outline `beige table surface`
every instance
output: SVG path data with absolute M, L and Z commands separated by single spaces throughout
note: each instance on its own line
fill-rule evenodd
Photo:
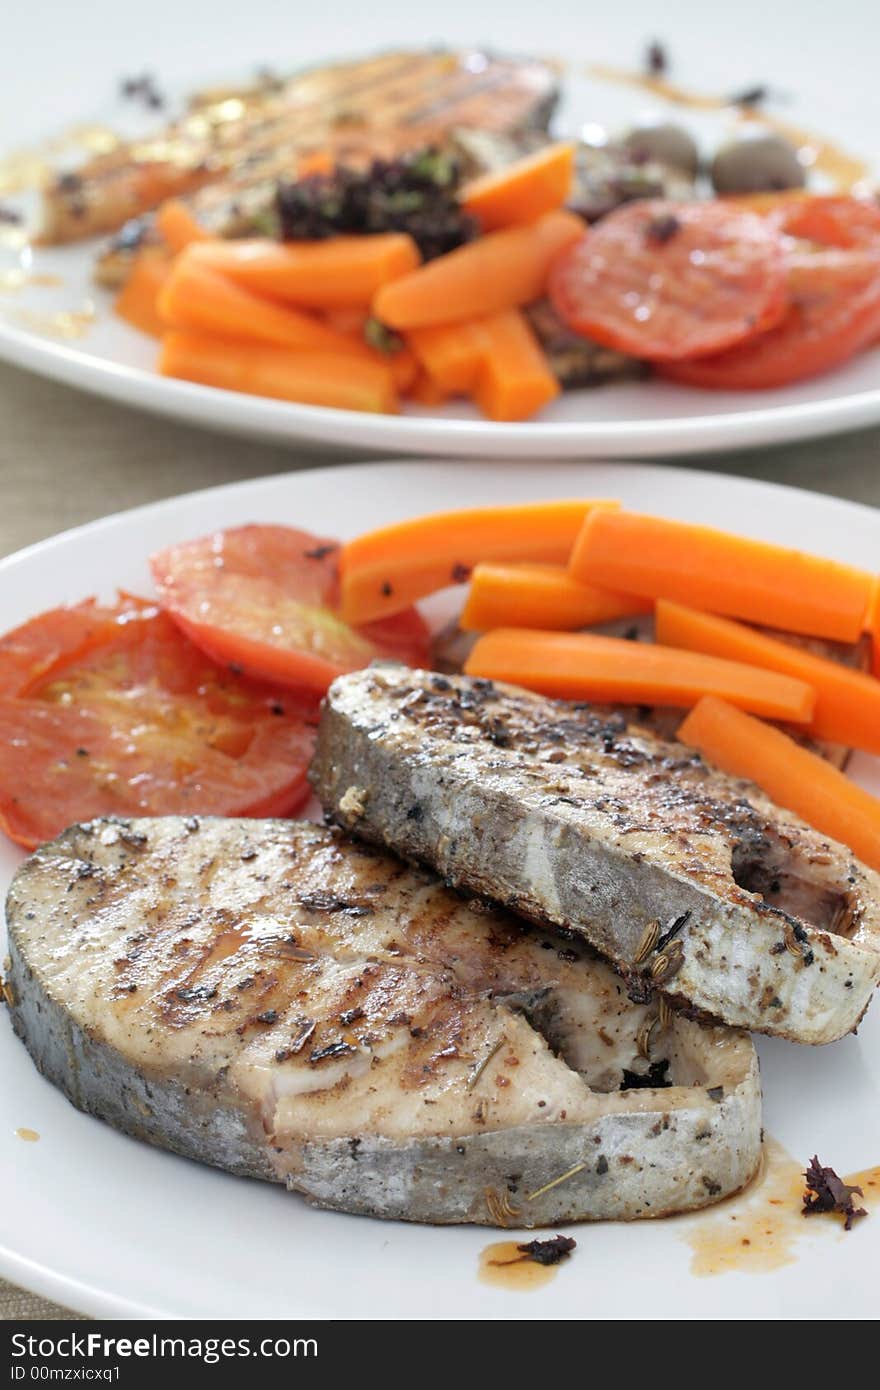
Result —
M 333 461 L 326 455 L 304 448 L 272 446 L 201 431 L 112 405 L 0 364 L 0 556 L 68 527 L 145 502 L 230 481 L 307 468 Z M 688 461 L 695 467 L 741 474 L 880 505 L 880 429 L 817 442 Z M 0 1280 L 0 1320 L 65 1316 L 64 1310 Z

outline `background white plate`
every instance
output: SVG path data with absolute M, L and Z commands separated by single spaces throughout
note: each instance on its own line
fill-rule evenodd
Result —
M 0 1044 L 4 1123 L 0 1128 L 0 1190 L 5 1194 L 0 1239 L 0 1274 L 83 1311 L 112 1316 L 415 1318 L 797 1318 L 813 1307 L 820 1287 L 822 1319 L 874 1317 L 880 1250 L 880 1208 L 848 1235 L 826 1221 L 805 1222 L 797 1262 L 774 1273 L 691 1278 L 687 1234 L 702 1218 L 574 1228 L 580 1248 L 550 1286 L 525 1294 L 490 1288 L 476 1281 L 478 1254 L 495 1235 L 476 1228 L 424 1228 L 316 1212 L 279 1188 L 222 1174 L 142 1145 L 79 1113 L 37 1073 L 1 1011 Z M 577 494 L 617 496 L 630 506 L 732 528 L 875 567 L 880 547 L 880 514 L 867 508 L 755 482 L 667 468 L 596 464 L 575 475 L 570 465 L 525 465 L 439 463 L 356 466 L 285 476 L 203 492 L 119 515 L 40 544 L 0 563 L 0 632 L 47 606 L 93 593 L 109 595 L 117 584 L 143 593 L 149 586 L 146 557 L 152 549 L 222 526 L 266 519 L 348 536 L 365 527 L 448 506 Z M 766 1128 L 804 1163 L 816 1152 L 844 1174 L 880 1161 L 880 1004 L 875 1003 L 858 1035 L 818 1050 L 762 1039 Z M 880 762 L 859 755 L 852 763 L 859 780 L 880 793 Z M 21 856 L 6 842 L 0 845 L 1 888 Z M 20 1125 L 40 1132 L 39 1143 L 23 1143 L 14 1133 Z
M 473 43 L 565 60 L 559 129 L 575 131 L 587 120 L 618 129 L 659 105 L 637 91 L 586 79 L 588 62 L 638 69 L 647 40 L 656 36 L 669 45 L 676 80 L 697 90 L 724 95 L 765 81 L 781 96 L 772 109 L 786 119 L 834 140 L 862 158 L 876 159 L 875 139 L 880 123 L 880 87 L 875 79 L 880 13 L 872 0 L 779 0 L 741 0 L 726 8 L 685 0 L 665 10 L 643 0 L 599 7 L 548 0 L 528 7 L 495 0 L 443 0 L 427 18 L 424 6 L 389 0 L 364 7 L 360 0 L 342 0 L 320 7 L 282 6 L 270 0 L 188 0 L 153 0 L 143 22 L 115 0 L 92 0 L 87 9 L 34 0 L 5 21 L 6 68 L 0 90 L 0 151 L 20 148 L 84 121 L 130 124 L 132 108 L 116 98 L 120 76 L 150 70 L 176 101 L 195 86 L 250 75 L 261 62 L 283 71 L 315 60 L 406 44 Z M 156 344 L 110 316 L 109 297 L 89 284 L 94 245 L 39 254 L 40 268 L 64 277 L 61 289 L 30 287 L 13 296 L 0 290 L 0 356 L 74 385 L 152 411 L 243 434 L 290 441 L 306 439 L 356 448 L 502 457 L 662 456 L 810 437 L 880 421 L 880 349 L 828 376 L 772 393 L 710 393 L 652 381 L 564 394 L 537 422 L 504 426 L 483 421 L 465 404 L 398 417 L 376 417 L 252 398 L 159 378 L 152 372 Z M 55 343 L 21 319 L 21 309 L 40 316 L 81 306 L 94 299 L 99 317 L 84 339 Z M 711 147 L 731 129 L 730 116 L 674 111 Z

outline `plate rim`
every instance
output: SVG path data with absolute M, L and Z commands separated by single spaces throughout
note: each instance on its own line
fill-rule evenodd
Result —
M 431 416 L 371 414 L 269 399 L 164 377 L 139 366 L 95 356 L 12 324 L 0 322 L 0 360 L 83 392 L 198 427 L 290 444 L 306 442 L 337 448 L 352 448 L 352 433 L 358 434 L 357 446 L 372 454 L 386 449 L 402 454 L 417 450 L 432 457 L 475 455 L 488 460 L 500 456 L 557 461 L 579 458 L 586 461 L 680 457 L 709 452 L 718 453 L 845 433 L 880 422 L 880 386 L 847 395 L 798 403 L 757 406 L 712 415 L 662 416 L 641 420 L 496 422 Z

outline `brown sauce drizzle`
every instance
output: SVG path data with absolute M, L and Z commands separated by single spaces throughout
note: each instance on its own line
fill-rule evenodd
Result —
M 747 1188 L 698 1219 L 688 1218 L 685 1239 L 693 1251 L 690 1269 L 694 1276 L 710 1276 L 734 1271 L 760 1273 L 770 1272 L 796 1261 L 797 1241 L 821 1228 L 843 1230 L 839 1218 L 805 1220 L 802 1214 L 805 1164 L 797 1161 L 776 1141 L 767 1138 L 764 1146 L 761 1169 Z M 880 1199 L 880 1170 L 880 1166 L 846 1176 L 844 1182 L 861 1186 L 865 1194 L 864 1205 L 870 1210 Z
M 692 91 L 655 74 L 642 74 L 606 65 L 590 65 L 587 74 L 600 80 L 633 87 L 650 93 L 672 104 L 696 110 L 728 111 L 739 120 L 761 125 L 786 139 L 798 150 L 809 169 L 823 173 L 841 190 L 850 191 L 863 184 L 872 174 L 872 165 L 846 151 L 824 137 L 778 118 L 762 110 L 732 104 L 728 98 Z
M 518 1250 L 518 1240 L 493 1242 L 480 1252 L 478 1278 L 484 1283 L 512 1291 L 526 1291 L 541 1287 L 552 1281 L 561 1265 L 544 1265 L 526 1257 Z

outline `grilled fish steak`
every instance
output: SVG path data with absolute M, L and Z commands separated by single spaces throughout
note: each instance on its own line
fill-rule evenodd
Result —
M 432 867 L 452 885 L 492 898 L 534 922 L 573 931 L 591 942 L 624 973 L 635 998 L 659 990 L 679 1005 L 736 1025 L 812 1043 L 828 1042 L 856 1027 L 880 975 L 880 875 L 857 862 L 851 852 L 770 803 L 754 785 L 727 777 L 705 763 L 695 751 L 584 705 L 557 702 L 486 681 L 380 665 L 336 680 L 325 701 L 312 777 L 324 809 L 358 836 Z
M 72 241 L 114 230 L 168 198 L 216 184 L 199 209 L 210 227 L 227 226 L 238 199 L 257 196 L 262 187 L 293 176 L 302 155 L 331 152 L 339 161 L 354 164 L 377 157 L 388 158 L 442 140 L 456 127 L 475 127 L 505 135 L 536 125 L 545 129 L 557 98 L 557 76 L 547 63 L 471 52 L 400 51 L 304 71 L 277 86 L 217 93 L 198 103 L 181 119 L 149 138 L 124 143 L 56 179 L 45 191 L 43 241 L 51 243 Z
M 530 1226 L 580 1219 L 640 1217 L 699 1207 L 741 1187 L 754 1172 L 760 1153 L 760 1092 L 755 1053 L 748 1035 L 666 1016 L 629 1000 L 618 979 L 585 945 L 532 931 L 516 918 L 455 896 L 433 876 L 313 823 L 168 818 L 76 825 L 25 861 L 8 897 L 12 1023 L 40 1068 L 78 1107 L 137 1137 L 239 1174 L 284 1183 L 319 1206 L 400 1219 Z

